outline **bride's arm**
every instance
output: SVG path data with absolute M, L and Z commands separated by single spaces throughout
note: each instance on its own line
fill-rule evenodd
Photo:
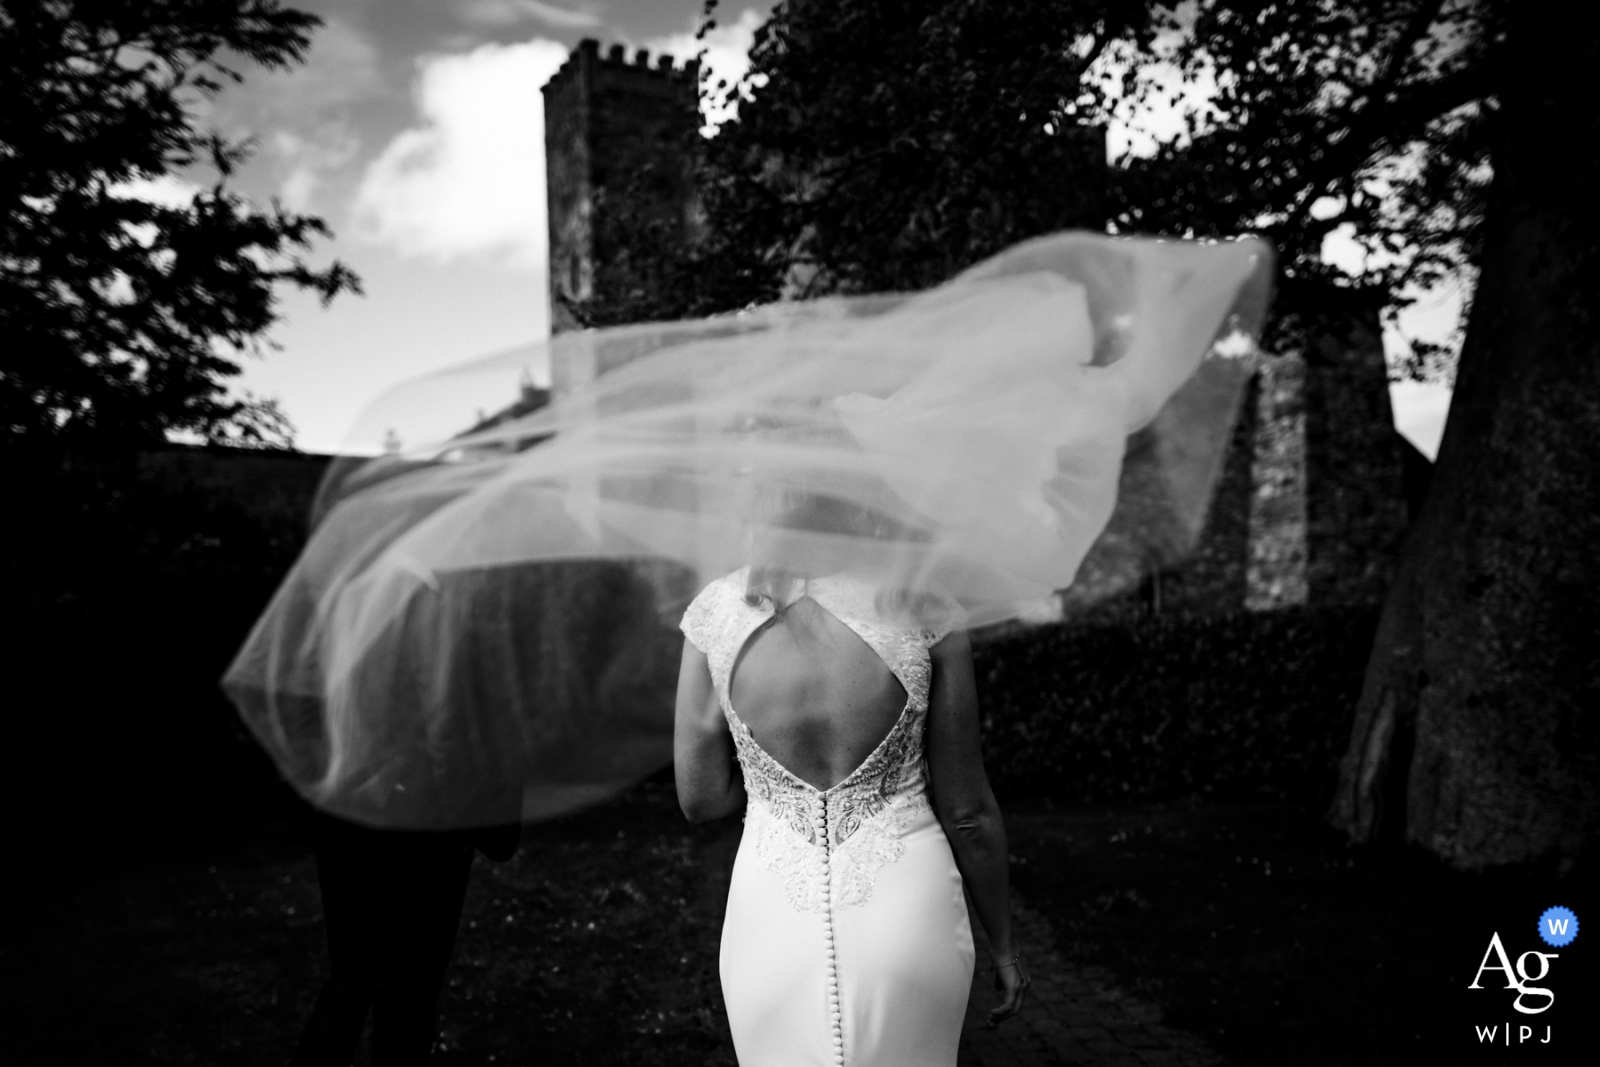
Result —
M 997 986 L 1005 993 L 1001 1005 L 989 1014 L 991 1025 L 1019 1011 L 1029 982 L 1019 962 L 1010 924 L 1007 841 L 1002 817 L 982 764 L 976 687 L 970 644 L 964 631 L 952 632 L 932 649 L 932 676 L 926 745 L 934 810 L 943 827 L 973 905 L 989 939 Z
M 743 810 L 745 799 L 742 777 L 737 768 L 733 740 L 716 698 L 706 656 L 690 642 L 685 640 L 677 692 L 674 737 L 674 764 L 676 787 L 681 810 L 690 821 L 699 822 L 723 817 Z

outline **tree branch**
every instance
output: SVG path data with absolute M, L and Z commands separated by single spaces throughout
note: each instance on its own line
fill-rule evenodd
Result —
M 1364 108 L 1346 128 L 1349 132 L 1308 169 L 1300 195 L 1288 213 L 1288 223 L 1300 219 L 1335 180 L 1353 172 L 1386 146 L 1396 146 L 1421 134 L 1428 122 L 1456 108 L 1489 95 L 1493 87 L 1490 73 L 1493 63 L 1485 61 L 1458 70 L 1444 77 L 1423 83 L 1414 91 L 1393 102 L 1375 102 Z
M 1436 21 L 1444 6 L 1444 0 L 1434 0 L 1433 4 L 1420 6 L 1413 14 L 1400 38 L 1385 58 L 1378 77 L 1374 82 L 1372 96 L 1380 99 L 1397 85 L 1416 46 L 1431 25 Z
M 1102 32 L 1096 36 L 1095 42 L 1086 56 L 1081 59 L 1078 69 L 1080 83 L 1083 74 L 1089 70 L 1103 53 L 1111 37 L 1109 33 Z

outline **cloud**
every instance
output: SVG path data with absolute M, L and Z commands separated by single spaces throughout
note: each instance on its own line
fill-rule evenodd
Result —
M 258 135 L 264 150 L 246 168 L 245 184 L 257 192 L 275 191 L 292 211 L 310 211 L 318 194 L 336 179 L 349 180 L 343 170 L 361 154 L 361 138 L 355 114 L 390 92 L 376 44 L 365 32 L 336 17 L 330 17 L 316 33 L 304 64 L 277 71 L 252 70 L 244 84 L 231 87 L 213 101 L 200 102 L 206 120 L 236 139 Z
M 548 252 L 544 175 L 542 86 L 564 61 L 568 50 L 558 42 L 539 38 L 518 44 L 486 44 L 466 52 L 423 58 L 414 91 L 420 122 L 394 137 L 367 167 L 356 192 L 352 219 L 357 235 L 411 256 L 442 261 L 488 257 L 521 269 L 544 271 Z M 637 42 L 653 52 L 687 59 L 705 47 L 703 62 L 716 78 L 738 84 L 748 71 L 748 52 L 764 14 L 747 8 L 732 24 L 716 28 L 703 43 L 690 31 Z M 528 3 L 495 0 L 481 11 L 522 10 Z M 293 181 L 311 181 L 291 175 L 284 192 L 304 193 Z M 722 122 L 732 110 L 707 115 L 709 123 Z
M 171 174 L 163 174 L 158 176 L 136 178 L 114 184 L 107 190 L 111 195 L 120 199 L 141 201 L 171 208 L 187 208 L 202 189 L 200 185 Z
M 531 18 L 559 29 L 591 28 L 599 26 L 602 21 L 599 15 L 589 10 L 572 10 L 536 0 L 474 0 L 462 9 L 462 16 L 469 21 L 483 25 L 500 26 L 512 25 Z
M 415 94 L 422 124 L 398 134 L 368 166 L 355 196 L 354 219 L 358 234 L 408 255 L 442 260 L 489 255 L 521 268 L 543 270 L 547 254 L 542 100 L 540 89 L 567 57 L 567 47 L 551 40 L 536 39 L 519 45 L 486 44 L 467 53 L 422 59 Z
M 749 54 L 756 30 L 766 19 L 766 14 L 747 7 L 732 24 L 716 26 L 703 40 L 697 39 L 693 30 L 658 37 L 640 43 L 654 54 L 669 54 L 687 60 L 704 50 L 701 60 L 702 69 L 710 72 L 710 96 L 701 102 L 707 132 L 736 116 L 738 100 L 751 98 L 751 90 L 760 86 L 744 84 L 749 68 Z M 719 81 L 737 89 L 722 100 L 717 89 Z
M 306 66 L 274 79 L 277 96 L 267 98 L 268 114 L 263 117 L 279 125 L 270 142 L 282 175 L 278 192 L 290 210 L 311 211 L 315 196 L 332 177 L 359 156 L 362 142 L 351 113 L 356 106 L 383 94 L 387 87 L 380 71 L 378 51 L 369 38 L 344 22 L 331 20 L 317 33 Z
M 246 83 L 251 95 L 265 112 L 277 117 L 285 117 L 310 109 L 326 111 L 341 109 L 367 100 L 386 91 L 387 85 L 380 69 L 379 48 L 366 32 L 338 18 L 330 18 L 315 33 L 305 63 Z
M 278 195 L 290 210 L 300 212 L 310 211 L 315 207 L 314 200 L 335 173 L 356 158 L 360 150 L 360 139 L 349 125 L 339 122 L 318 123 L 303 133 L 280 128 L 268 142 L 278 173 L 283 174 L 278 184 Z

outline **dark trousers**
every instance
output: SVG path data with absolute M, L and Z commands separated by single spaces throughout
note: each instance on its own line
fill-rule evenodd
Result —
M 436 1034 L 438 1000 L 456 939 L 473 852 L 472 835 L 463 832 L 437 833 L 374 830 L 317 813 L 310 817 L 332 973 L 324 984 L 290 1067 L 347 1067 L 352 1062 L 369 1009 L 373 1017 L 372 1053 L 374 1067 L 408 1067 L 427 1063 Z

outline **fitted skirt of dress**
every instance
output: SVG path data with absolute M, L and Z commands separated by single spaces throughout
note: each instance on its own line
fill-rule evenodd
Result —
M 870 892 L 850 903 L 813 897 L 797 902 L 794 881 L 761 856 L 757 844 L 773 816 L 753 800 L 733 872 L 722 939 L 720 971 L 731 1031 L 741 1067 L 954 1067 L 972 976 L 975 951 L 960 876 L 941 825 L 925 806 L 899 833 L 900 854 L 873 871 Z

